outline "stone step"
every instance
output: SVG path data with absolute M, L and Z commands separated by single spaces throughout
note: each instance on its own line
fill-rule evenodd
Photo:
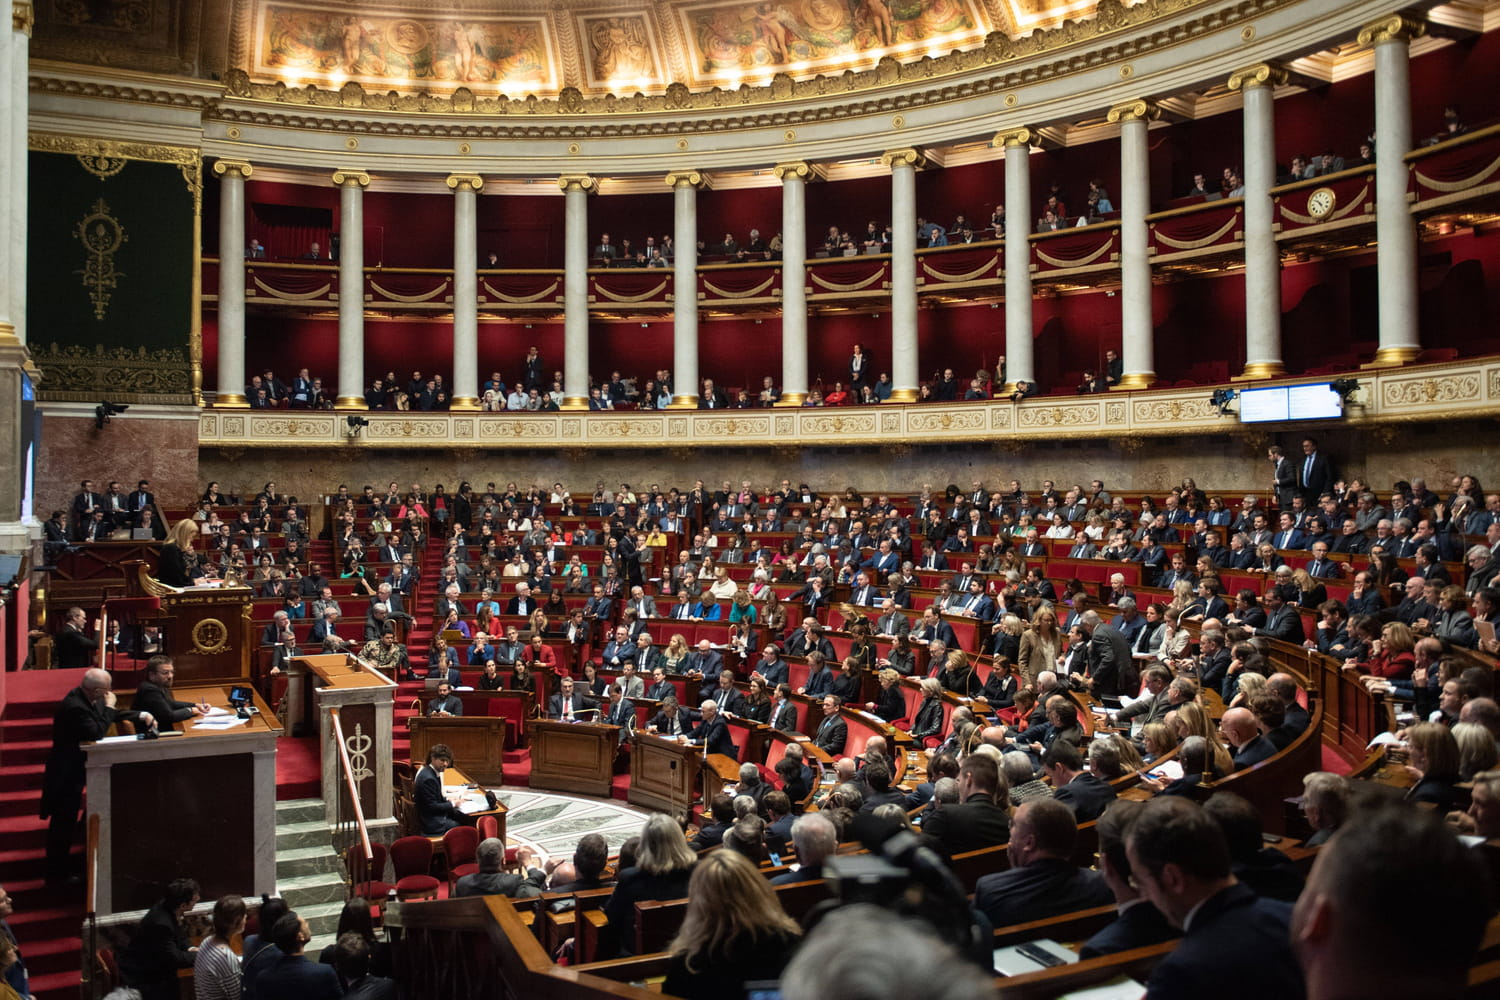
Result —
M 326 903 L 342 904 L 345 898 L 345 885 L 341 877 L 334 873 L 324 873 L 287 877 L 278 877 L 278 893 L 300 914 L 303 907 Z
M 309 822 L 323 819 L 325 815 L 325 805 L 322 799 L 314 798 L 278 801 L 276 805 L 276 822 L 278 826 L 285 824 Z
M 339 859 L 329 844 L 325 843 L 315 847 L 304 847 L 278 850 L 277 863 L 277 874 L 278 880 L 296 876 L 315 875 L 328 872 L 337 872 L 341 869 Z
M 307 921 L 314 940 L 304 948 L 304 952 L 315 959 L 319 952 L 328 945 L 334 943 L 338 923 L 344 904 L 342 896 L 339 900 L 296 907 L 297 914 Z
M 329 846 L 331 841 L 329 829 L 325 821 L 321 817 L 312 821 L 292 823 L 279 822 L 276 829 L 276 844 L 278 853 L 298 848 L 325 847 Z

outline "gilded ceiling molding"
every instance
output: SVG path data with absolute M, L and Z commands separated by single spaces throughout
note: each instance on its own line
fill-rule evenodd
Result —
M 1228 79 L 1228 88 L 1233 91 L 1247 90 L 1255 87 L 1266 86 L 1273 88 L 1285 85 L 1289 78 L 1288 72 L 1277 63 L 1264 62 L 1235 71 Z
M 365 188 L 370 184 L 370 177 L 368 173 L 363 171 L 345 168 L 341 168 L 333 173 L 331 177 L 332 183 L 337 187 L 354 186 Z
M 477 193 L 482 190 L 484 183 L 483 177 L 475 174 L 451 174 L 446 179 L 446 183 L 449 188 L 456 191 L 460 188 L 471 189 Z
M 196 148 L 161 144 L 108 140 L 41 132 L 30 132 L 28 138 L 28 148 L 33 151 L 57 153 L 101 159 L 121 159 L 174 164 L 183 167 L 201 163 L 201 152 Z
M 1397 13 L 1367 25 L 1360 30 L 1357 39 L 1359 45 L 1378 44 L 1395 41 L 1408 41 L 1423 36 L 1426 32 L 1427 26 L 1424 20 Z
M 217 175 L 224 175 L 232 172 L 237 173 L 242 177 L 248 179 L 253 175 L 253 166 L 246 161 L 219 159 L 213 165 L 213 172 Z
M 1144 98 L 1138 98 L 1114 106 L 1109 109 L 1106 120 L 1113 125 L 1137 120 L 1153 121 L 1159 118 L 1161 113 L 1160 107 L 1154 103 Z
M 666 184 L 674 189 L 679 186 L 688 186 L 700 189 L 711 189 L 712 185 L 709 177 L 706 173 L 696 170 L 683 170 L 666 173 L 664 180 Z

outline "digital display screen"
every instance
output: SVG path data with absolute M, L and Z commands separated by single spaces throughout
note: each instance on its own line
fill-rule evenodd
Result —
M 1342 399 L 1329 383 L 1312 384 L 1240 390 L 1238 397 L 1241 421 L 1245 423 L 1288 421 L 1306 421 L 1336 419 L 1343 416 Z

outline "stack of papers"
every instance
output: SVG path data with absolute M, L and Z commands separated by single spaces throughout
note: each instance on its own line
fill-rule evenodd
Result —
M 193 724 L 193 728 L 214 731 L 226 730 L 248 723 L 249 719 L 241 719 L 228 713 L 217 715 L 212 715 L 200 719 Z

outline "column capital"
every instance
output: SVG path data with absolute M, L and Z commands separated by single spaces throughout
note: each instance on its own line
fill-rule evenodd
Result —
M 1004 148 L 1036 146 L 1040 140 L 1039 132 L 1035 129 L 1030 127 L 1020 127 L 999 132 L 992 139 L 991 146 Z
M 1138 98 L 1110 107 L 1106 118 L 1109 123 L 1116 124 L 1138 120 L 1142 120 L 1147 122 L 1155 120 L 1160 116 L 1160 107 L 1150 100 L 1143 98 Z
M 1263 62 L 1237 70 L 1229 76 L 1228 88 L 1233 91 L 1242 91 L 1261 86 L 1276 87 L 1285 85 L 1289 77 L 1287 71 L 1277 63 Z
M 687 186 L 706 189 L 711 188 L 711 180 L 704 171 L 688 169 L 690 170 L 677 170 L 668 172 L 664 178 L 665 183 L 670 187 L 676 188 L 682 186 Z
M 484 184 L 484 177 L 474 174 L 451 174 L 446 179 L 446 183 L 449 188 L 455 191 L 461 188 L 473 190 L 477 192 L 481 190 Z
M 34 12 L 34 4 L 28 0 L 13 0 L 12 6 L 13 22 L 13 31 L 23 33 L 29 38 L 32 34 L 35 19 Z
M 914 148 L 905 148 L 885 151 L 882 155 L 881 160 L 884 165 L 893 169 L 898 166 L 910 166 L 916 169 L 922 169 L 926 163 L 925 158 L 920 151 Z
M 367 187 L 370 182 L 370 176 L 364 171 L 346 168 L 342 168 L 335 171 L 332 175 L 332 183 L 340 187 L 357 186 L 361 188 Z
M 561 190 L 566 192 L 577 189 L 586 192 L 597 191 L 598 182 L 592 176 L 584 174 L 564 175 L 558 177 L 557 182 Z
M 1425 21 L 1397 12 L 1361 27 L 1357 37 L 1358 44 L 1366 45 L 1397 41 L 1408 42 L 1425 34 L 1428 26 Z
M 253 166 L 247 161 L 221 159 L 214 162 L 212 170 L 217 175 L 226 175 L 230 173 L 236 173 L 245 179 L 253 175 Z
M 776 164 L 771 170 L 777 179 L 784 182 L 790 177 L 796 177 L 806 181 L 816 180 L 822 177 L 822 170 L 815 164 L 805 161 L 791 161 Z

